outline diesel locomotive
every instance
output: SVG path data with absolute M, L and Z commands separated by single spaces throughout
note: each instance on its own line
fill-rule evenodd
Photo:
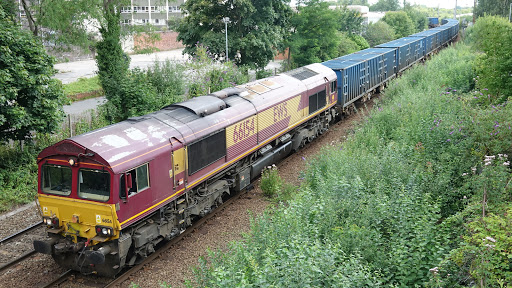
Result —
M 223 198 L 244 189 L 261 173 L 263 168 L 277 162 L 326 131 L 339 116 L 349 112 L 355 101 L 367 98 L 371 93 L 384 87 L 388 81 L 416 62 L 424 59 L 456 38 L 458 34 L 458 20 L 445 20 L 442 26 L 322 63 L 311 64 L 291 71 L 223 90 L 168 106 L 154 113 L 129 119 L 91 132 L 66 139 L 44 149 L 38 156 L 38 208 L 47 227 L 48 238 L 34 241 L 34 249 L 41 253 L 50 254 L 59 265 L 86 274 L 91 273 L 114 278 L 124 267 L 134 265 L 154 251 L 157 244 L 181 234 L 196 218 L 204 216 L 223 202 Z

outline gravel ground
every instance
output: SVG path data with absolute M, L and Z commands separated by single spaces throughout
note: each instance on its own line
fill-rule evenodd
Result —
M 271 209 L 273 204 L 264 198 L 258 182 L 254 184 L 254 188 L 235 202 L 229 207 L 207 222 L 203 227 L 186 237 L 159 258 L 132 276 L 130 280 L 123 283 L 121 287 L 128 287 L 133 284 L 143 287 L 159 287 L 163 283 L 176 287 L 184 287 L 185 281 L 192 279 L 192 268 L 197 265 L 199 257 L 207 255 L 207 249 L 217 250 L 226 248 L 229 242 L 241 239 L 244 232 L 248 232 L 250 219 L 255 216 L 260 215 L 267 209 Z M 317 154 L 321 147 L 328 145 L 336 145 L 344 140 L 356 123 L 362 119 L 364 113 L 358 113 L 332 126 L 330 130 L 303 149 L 287 158 L 278 165 L 280 175 L 286 182 L 297 185 L 300 183 L 299 177 L 307 162 Z M 51 256 L 38 254 L 33 257 L 20 263 L 13 269 L 0 273 L 0 287 L 37 287 L 49 282 L 65 271 L 56 265 Z M 10 235 L 40 220 L 34 205 L 28 205 L 17 210 L 0 216 L 0 238 Z M 25 238 L 16 242 L 17 251 L 32 249 L 32 240 Z M 86 279 L 72 285 L 72 287 L 95 287 L 87 284 Z M 2 261 L 2 254 L 11 254 L 0 250 L 0 261 Z M 371 109 L 371 102 L 366 105 Z M 63 285 L 59 287 L 71 287 Z

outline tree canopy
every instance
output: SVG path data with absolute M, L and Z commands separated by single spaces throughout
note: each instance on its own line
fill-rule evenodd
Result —
M 228 43 L 228 56 L 238 64 L 261 68 L 265 67 L 273 58 L 277 51 L 284 49 L 283 42 L 289 31 L 289 20 L 293 12 L 288 4 L 288 0 L 245 0 L 237 1 L 233 0 L 221 1 L 189 0 L 182 7 L 185 18 L 180 23 L 177 30 L 179 34 L 178 38 L 186 47 L 184 53 L 194 54 L 197 43 L 209 47 L 209 52 L 213 55 L 225 55 L 225 28 L 224 17 L 230 17 L 227 25 Z
M 368 41 L 368 44 L 372 47 L 376 46 L 383 43 L 396 39 L 396 35 L 392 27 L 385 22 L 381 20 L 377 21 L 379 22 L 369 24 L 364 34 L 363 33 L 364 38 Z
M 341 39 L 337 37 L 338 29 L 338 25 L 339 14 L 334 10 L 329 9 L 329 4 L 318 0 L 312 0 L 305 3 L 306 6 L 298 6 L 298 13 L 294 15 L 291 22 L 293 27 L 294 32 L 291 36 L 289 42 L 291 56 L 293 60 L 294 66 L 298 67 L 312 63 L 325 61 L 333 58 L 339 56 L 338 51 Z
M 55 72 L 53 68 L 53 59 L 47 55 L 40 41 L 36 40 L 29 32 L 23 30 L 9 19 L 0 6 L 0 141 L 15 140 L 22 140 L 29 137 L 33 131 L 38 132 L 52 132 L 62 120 L 64 116 L 62 109 L 65 98 L 59 81 L 51 78 Z
M 381 20 L 385 22 L 392 27 L 395 33 L 398 38 L 405 37 L 414 33 L 415 29 L 414 23 L 412 21 L 409 17 L 406 12 L 402 11 L 397 11 L 395 12 L 388 12 Z
M 509 13 L 510 5 L 512 2 L 512 0 L 478 0 L 475 9 L 474 7 L 474 12 L 477 17 L 481 17 L 485 15 L 495 15 L 499 16 L 508 17 Z
M 399 0 L 379 0 L 378 2 L 373 5 L 370 6 L 370 11 L 398 11 L 400 8 Z

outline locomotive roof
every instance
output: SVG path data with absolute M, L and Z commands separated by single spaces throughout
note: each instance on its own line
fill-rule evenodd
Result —
M 96 160 L 111 168 L 116 173 L 125 171 L 151 160 L 151 153 L 165 147 L 169 147 L 171 142 L 177 140 L 184 144 L 189 144 L 208 135 L 287 99 L 293 95 L 298 95 L 305 92 L 308 86 L 319 81 L 324 81 L 324 77 L 332 80 L 336 77 L 333 71 L 319 64 L 305 66 L 303 71 L 308 71 L 311 75 L 301 80 L 287 74 L 281 74 L 219 91 L 206 96 L 196 97 L 180 103 L 173 104 L 153 113 L 133 118 L 80 135 L 69 138 L 45 149 L 40 153 L 39 158 L 43 158 L 53 155 L 77 155 L 92 151 Z

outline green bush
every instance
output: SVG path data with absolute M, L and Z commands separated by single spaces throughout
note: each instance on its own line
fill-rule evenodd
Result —
M 480 17 L 473 27 L 472 36 L 475 48 L 483 52 L 478 58 L 475 64 L 475 68 L 479 77 L 477 84 L 481 91 L 484 90 L 489 91 L 484 94 L 489 95 L 488 105 L 491 101 L 491 97 L 496 97 L 498 104 L 506 101 L 508 97 L 512 96 L 512 78 L 510 74 L 512 70 L 512 57 L 510 57 L 510 52 L 512 45 L 512 25 L 507 19 L 496 16 L 488 16 L 486 17 Z
M 196 54 L 191 62 L 187 64 L 187 68 L 192 71 L 189 79 L 188 96 L 189 98 L 206 95 L 213 92 L 244 83 L 248 82 L 248 75 L 247 70 L 238 67 L 232 62 L 228 62 L 220 63 L 215 61 L 206 48 L 201 45 L 197 45 Z
M 461 231 L 456 220 L 442 221 L 443 217 L 449 217 L 465 208 L 464 195 L 471 196 L 462 188 L 466 182 L 463 173 L 472 169 L 480 156 L 475 151 L 480 148 L 473 142 L 476 125 L 472 125 L 472 113 L 467 111 L 467 96 L 458 91 L 468 89 L 473 77 L 471 66 L 475 56 L 467 47 L 460 45 L 456 48 L 445 51 L 423 66 L 417 66 L 389 86 L 385 93 L 385 100 L 376 103 L 375 108 L 342 146 L 325 148 L 309 163 L 305 178 L 305 183 L 288 203 L 273 209 L 272 213 L 254 221 L 251 232 L 242 243 L 234 244 L 229 254 L 215 253 L 200 265 L 195 283 L 202 287 L 253 286 L 370 287 L 411 287 L 428 285 L 431 273 L 430 269 L 439 265 L 441 259 L 456 245 L 454 233 Z M 272 187 L 277 181 L 268 181 L 267 186 Z M 273 179 L 269 169 L 267 179 Z
M 264 195 L 270 198 L 274 197 L 279 194 L 282 190 L 283 186 L 283 181 L 279 175 L 276 165 L 274 165 L 267 167 L 262 171 L 261 176 L 260 188 L 262 189 Z

